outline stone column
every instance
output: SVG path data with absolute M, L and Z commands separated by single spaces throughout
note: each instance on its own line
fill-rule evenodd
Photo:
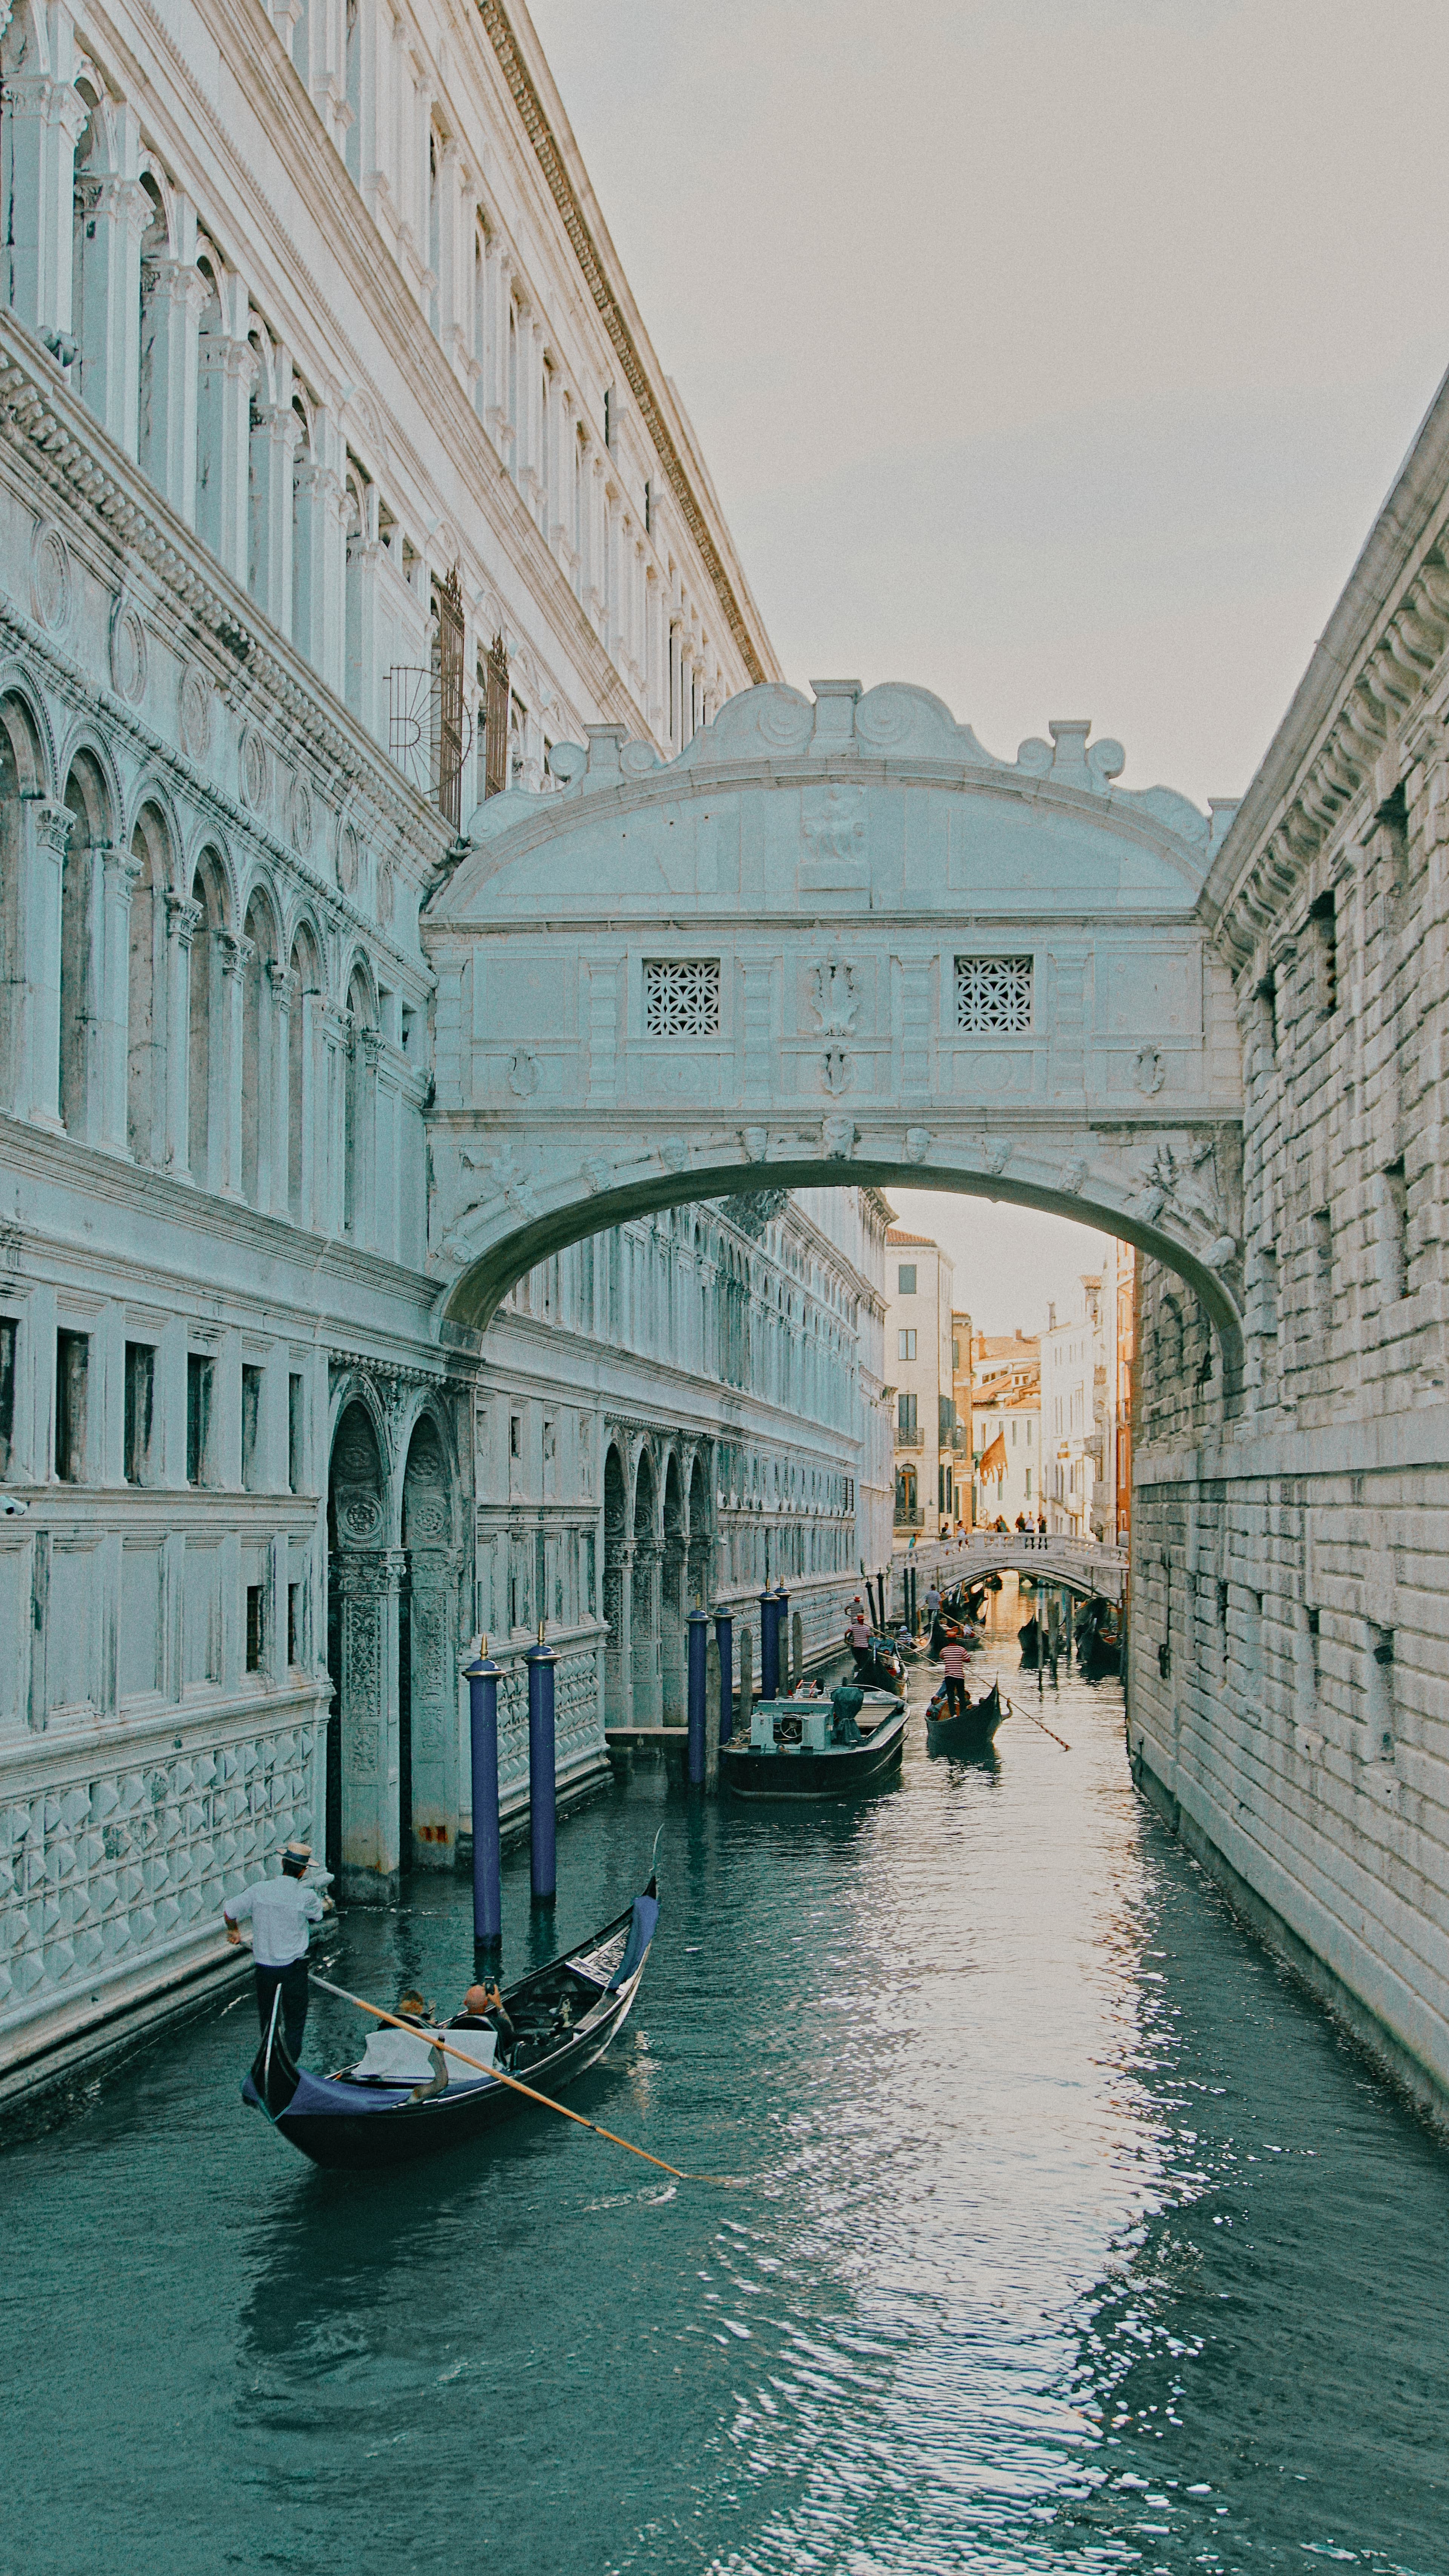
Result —
M 328 686 L 343 695 L 345 682 L 347 496 L 340 459 L 344 446 L 334 423 L 323 409 L 313 416 L 310 452 L 293 470 L 293 490 L 296 498 L 290 634 Z
M 652 1542 L 634 1544 L 634 1612 L 632 1641 L 633 1723 L 658 1727 L 663 1715 L 660 1657 L 660 1619 L 661 1551 Z
M 100 1141 L 104 1094 L 103 1025 L 105 1001 L 105 850 L 95 847 L 80 855 L 83 868 L 80 1008 L 78 1016 L 79 1046 L 79 1079 L 67 1124 L 68 1132 L 89 1144 Z
M 5 82 L 11 173 L 10 307 L 36 334 L 70 335 L 72 320 L 74 152 L 88 118 L 88 107 L 69 81 L 42 74 L 28 77 L 23 74 Z M 47 25 L 57 30 L 57 51 L 69 58 L 74 52 L 62 11 L 48 12 Z
M 317 1230 L 330 1236 L 343 1233 L 345 1194 L 346 1114 L 345 1092 L 352 1026 L 346 1013 L 318 1001 L 322 1046 L 315 1201 Z
M 661 1713 L 666 1723 L 682 1722 L 685 1714 L 686 1678 L 686 1643 L 684 1586 L 686 1559 L 683 1547 L 670 1544 L 661 1565 L 660 1674 Z
M 141 463 L 181 517 L 194 525 L 197 507 L 198 329 L 207 291 L 206 282 L 191 260 L 169 258 L 145 262 L 142 319 L 141 394 L 137 444 Z
M 244 587 L 248 576 L 248 456 L 250 396 L 259 369 L 256 354 L 246 339 L 215 332 L 201 335 L 198 348 L 197 453 L 201 478 L 195 493 L 194 518 L 197 533 Z
M 103 964 L 100 1043 L 101 1081 L 100 1141 L 109 1151 L 128 1153 L 127 1115 L 129 1072 L 129 982 L 132 896 L 145 862 L 124 847 L 112 845 L 94 853 L 103 874 Z
M 438 225 L 436 305 L 438 337 L 451 365 L 462 374 L 465 353 L 463 271 L 461 252 L 461 155 L 456 141 L 450 138 L 442 146 L 437 173 Z
M 378 599 L 383 551 L 378 535 L 378 497 L 375 486 L 366 494 L 367 526 L 361 537 L 344 540 L 345 588 L 344 631 L 344 692 L 347 704 L 362 725 L 376 739 L 384 739 L 380 657 L 378 649 Z M 347 509 L 343 498 L 343 528 Z
M 325 1071 L 321 1055 L 320 1015 L 324 1007 L 320 994 L 303 989 L 293 1006 L 301 1011 L 300 1076 L 300 1099 L 294 1104 L 289 1101 L 288 1169 L 290 1173 L 290 1120 L 294 1107 L 298 1122 L 299 1146 L 298 1204 L 293 1214 L 297 1223 L 306 1230 L 325 1231 L 318 1209 L 318 1157 L 319 1101 L 325 1101 Z
M 605 1562 L 603 1608 L 609 1632 L 605 1650 L 605 1722 L 626 1726 L 632 1722 L 633 1702 L 632 1664 L 633 1548 L 630 1544 L 621 1548 L 614 1563 Z
M 80 396 L 123 450 L 134 458 L 137 452 L 140 357 L 140 246 L 153 209 L 138 180 L 106 175 L 80 179 L 80 306 L 71 323 L 81 348 L 78 373 Z
M 413 1858 L 418 1865 L 446 1869 L 454 1864 L 453 1838 L 460 1807 L 459 1732 L 456 1681 L 461 1550 L 414 1545 L 409 1551 L 411 1595 L 411 1710 Z M 432 1829 L 425 1840 L 420 1829 Z
M 74 818 L 65 807 L 38 797 L 23 797 L 18 806 L 18 878 L 16 912 L 17 1054 L 15 1098 L 18 1113 L 41 1126 L 60 1132 L 60 979 L 63 865 Z
M 354 1183 L 353 1236 L 358 1245 L 375 1247 L 377 1239 L 377 1106 L 378 1068 L 383 1042 L 379 1031 L 366 1027 L 353 1032 L 354 1063 L 357 1082 L 356 1119 L 354 1143 Z
M 293 466 L 301 425 L 288 398 L 258 409 L 249 433 L 249 585 L 260 608 L 289 637 L 292 630 Z
M 341 1615 L 341 1689 L 333 1723 L 340 1727 L 341 1829 L 339 1892 L 345 1901 L 384 1904 L 395 1898 L 400 1860 L 398 1656 L 398 1602 L 406 1561 L 400 1550 L 343 1551 L 332 1554 L 329 1576 L 338 1589 Z
M 292 1010 L 298 1005 L 300 978 L 274 959 L 266 961 L 266 983 L 270 996 L 270 1111 L 265 1139 L 259 1137 L 259 1203 L 264 1210 L 283 1218 L 287 1216 L 290 1157 L 290 1026 Z
M 495 230 L 488 237 L 485 272 L 485 341 L 482 410 L 485 425 L 504 463 L 509 461 L 512 438 L 507 406 L 507 351 L 509 296 L 513 266 Z
M 166 918 L 165 974 L 165 1166 L 174 1178 L 189 1182 L 189 1088 L 191 951 L 194 934 L 203 917 L 200 904 L 167 890 L 164 897 Z
M 210 1095 L 208 1129 L 209 1187 L 228 1196 L 241 1196 L 242 1152 L 241 1142 L 244 990 L 246 973 L 256 953 L 252 943 L 224 930 L 213 933 L 217 970 L 212 979 L 213 1012 L 209 1056 Z

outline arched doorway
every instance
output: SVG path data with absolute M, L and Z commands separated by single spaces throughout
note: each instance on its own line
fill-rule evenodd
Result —
M 404 1475 L 402 1529 L 405 1572 L 399 1603 L 399 1834 L 401 1865 L 446 1868 L 453 1864 L 452 1825 L 459 1803 L 459 1737 L 456 1682 L 462 1552 L 457 1544 L 448 1446 L 437 1420 L 425 1412 L 413 1428 Z
M 398 1620 L 403 1557 L 386 1546 L 386 1484 L 379 1436 L 366 1403 L 356 1395 L 345 1405 L 334 1436 L 328 1487 L 328 1664 L 333 1686 L 333 1714 L 328 1737 L 327 1796 L 327 1859 L 344 1900 L 383 1903 L 395 1897 L 400 1863 L 399 1798 Z

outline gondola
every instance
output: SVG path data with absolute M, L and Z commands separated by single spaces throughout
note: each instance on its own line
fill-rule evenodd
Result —
M 927 1712 L 926 1735 L 928 1754 L 966 1755 L 989 1751 L 998 1727 L 1009 1711 L 1010 1703 L 1002 1701 L 998 1681 L 982 1699 L 963 1712 L 943 1713 L 939 1718 Z
M 366 2075 L 359 2061 L 325 2077 L 296 2066 L 277 2023 L 260 2048 L 242 2088 L 243 2101 L 264 2111 L 278 2132 L 319 2166 L 357 2170 L 408 2164 L 480 2137 L 527 2104 L 525 2097 L 455 2058 L 445 2057 L 447 2089 L 416 2099 L 434 2072 L 425 2033 L 416 2036 L 417 2067 L 399 2076 Z M 537 2090 L 554 2096 L 600 2058 L 627 2018 L 644 1972 L 659 1910 L 654 1876 L 632 1906 L 583 1945 L 516 1982 L 503 1997 L 518 2038 L 504 2069 Z M 464 2028 L 449 2034 L 468 2055 L 488 2057 L 495 2043 L 492 2031 Z
M 868 1649 L 852 1649 L 854 1660 L 853 1681 L 867 1692 L 883 1692 L 896 1696 L 904 1684 L 905 1666 L 899 1650 L 892 1641 L 877 1633 L 872 1633 Z
M 851 1686 L 815 1702 L 783 1700 L 757 1702 L 753 1712 L 749 1742 L 730 1742 L 720 1748 L 720 1778 L 733 1795 L 751 1799 L 817 1800 L 838 1797 L 883 1784 L 901 1763 L 908 1711 L 904 1698 L 889 1692 L 863 1692 Z

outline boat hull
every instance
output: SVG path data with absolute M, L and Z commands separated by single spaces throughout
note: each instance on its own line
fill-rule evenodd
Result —
M 504 2084 L 481 2085 L 431 2102 L 399 2105 L 350 2117 L 330 2111 L 282 2112 L 273 2122 L 280 2134 L 316 2165 L 331 2170 L 372 2171 L 412 2164 L 478 2140 L 524 2110 L 538 2109 Z M 605 2028 L 590 2034 L 588 2040 L 526 2070 L 531 2089 L 553 2096 L 578 2079 L 601 2058 L 630 2011 L 639 1980 L 634 1979 Z
M 720 1749 L 721 1779 L 732 1795 L 748 1799 L 795 1802 L 824 1800 L 852 1795 L 883 1784 L 901 1765 L 908 1712 L 903 1705 L 895 1716 L 883 1721 L 862 1744 L 815 1753 L 792 1750 L 768 1752 L 733 1743 Z
M 980 1753 L 991 1749 L 995 1734 L 1008 1709 L 994 1692 L 985 1702 L 963 1714 L 953 1713 L 938 1718 L 927 1716 L 927 1750 L 929 1754 L 968 1755 Z
M 274 2021 L 242 2088 L 244 2101 L 264 2112 L 276 2132 L 312 2162 L 327 2169 L 363 2171 L 409 2165 L 479 2140 L 521 2110 L 540 2108 L 512 2086 L 482 2071 L 476 2078 L 457 2058 L 448 2061 L 455 2078 L 442 2093 L 422 2094 L 411 2084 L 359 2080 L 355 2069 L 323 2077 L 295 2064 Z M 559 1995 L 570 1997 L 580 2017 L 513 2064 L 519 2082 L 550 2101 L 600 2060 L 627 2018 L 647 1964 L 658 1908 L 653 1879 L 631 1909 L 595 1935 L 592 1945 L 548 1963 L 506 1991 L 505 2002 L 525 2045 L 538 2010 L 550 2012 Z M 465 2029 L 452 2034 L 465 2056 L 478 2046 Z M 595 1964 L 613 1944 L 602 1970 Z

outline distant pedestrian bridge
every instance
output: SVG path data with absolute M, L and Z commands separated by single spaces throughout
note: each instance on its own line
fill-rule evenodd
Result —
M 1125 1592 L 1128 1563 L 1126 1551 L 1059 1534 L 974 1532 L 963 1542 L 943 1542 L 933 1572 L 938 1585 L 982 1579 L 988 1573 L 1009 1570 L 1121 1605 Z
M 859 1182 L 948 1188 L 1070 1215 L 1132 1242 L 1181 1273 L 1211 1313 L 1236 1376 L 1242 1294 L 1240 1045 L 1231 985 L 1202 902 L 1207 867 L 1227 822 L 1166 789 L 1121 790 L 1122 747 L 1063 720 L 1001 761 L 925 690 L 821 681 L 810 699 L 777 684 L 740 694 L 669 764 L 619 726 L 590 727 L 588 745 L 554 748 L 555 791 L 500 793 L 473 815 L 467 851 L 425 908 L 423 931 L 436 976 L 436 1102 L 430 1121 L 439 1328 L 481 1330 L 518 1277 L 569 1242 L 654 1208 L 731 1194 Z

